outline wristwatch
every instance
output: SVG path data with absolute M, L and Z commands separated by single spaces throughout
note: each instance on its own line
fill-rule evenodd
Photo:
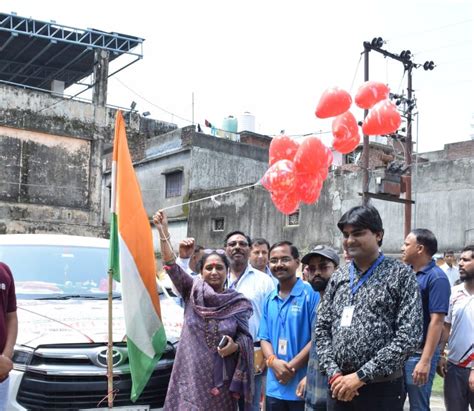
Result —
M 359 369 L 356 373 L 356 374 L 360 381 L 365 382 L 363 383 L 367 383 L 371 380 L 370 379 L 365 372 L 361 369 Z

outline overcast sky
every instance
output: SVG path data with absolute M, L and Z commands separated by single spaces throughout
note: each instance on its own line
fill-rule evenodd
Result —
M 354 93 L 363 81 L 363 60 L 358 64 L 363 42 L 378 35 L 387 41 L 384 48 L 395 53 L 410 48 L 417 63 L 433 60 L 437 66 L 433 71 L 414 70 L 413 81 L 419 114 L 419 127 L 414 126 L 414 139 L 418 130 L 420 151 L 441 149 L 445 143 L 469 139 L 474 108 L 473 59 L 473 17 L 472 0 L 324 1 L 208 0 L 131 1 L 83 0 L 76 2 L 42 0 L 1 0 L 2 12 L 15 11 L 19 15 L 80 28 L 92 28 L 123 33 L 144 38 L 144 58 L 110 79 L 108 103 L 129 107 L 133 100 L 141 112 L 150 111 L 155 118 L 185 126 L 192 117 L 192 92 L 195 96 L 194 120 L 202 124 L 205 118 L 219 126 L 224 117 L 230 114 L 237 116 L 246 110 L 255 114 L 257 131 L 269 135 L 278 134 L 283 129 L 289 134 L 297 135 L 330 130 L 330 120 L 319 120 L 313 114 L 322 91 L 329 87 L 338 86 Z M 373 51 L 370 56 L 370 78 L 388 83 L 394 93 L 402 90 L 407 85 L 401 63 L 384 58 Z M 362 112 L 355 111 L 357 117 L 362 120 Z M 171 112 L 176 116 L 161 111 L 158 107 Z M 123 64 L 125 57 L 116 60 Z

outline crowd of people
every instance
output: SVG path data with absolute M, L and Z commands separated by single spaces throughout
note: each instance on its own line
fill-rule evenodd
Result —
M 298 249 L 291 242 L 282 240 L 271 245 L 263 238 L 250 239 L 242 230 L 226 234 L 223 248 L 209 249 L 197 245 L 192 238 L 180 240 L 178 257 L 171 248 L 167 217 L 161 210 L 154 215 L 164 267 L 184 308 L 184 323 L 164 406 L 167 411 L 244 411 L 264 409 L 268 411 L 401 411 L 408 397 L 410 411 L 429 410 L 431 391 L 436 372 L 444 379 L 444 400 L 447 411 L 474 410 L 474 245 L 468 245 L 461 251 L 457 267 L 454 251 L 448 250 L 440 257 L 436 237 L 431 230 L 420 228 L 412 230 L 401 245 L 401 261 L 385 255 L 381 250 L 384 236 L 383 223 L 377 210 L 371 205 L 354 207 L 343 215 L 337 225 L 343 237 L 343 262 L 332 246 L 318 245 L 301 257 Z M 18 327 L 14 284 L 11 270 L 0 262 L 0 410 L 6 409 L 8 379 Z
M 446 250 L 441 267 L 437 258 L 438 247 L 435 235 L 429 229 L 414 229 L 401 244 L 402 261 L 385 255 L 381 250 L 384 234 L 382 221 L 377 210 L 371 205 L 355 207 L 346 212 L 337 223 L 343 238 L 344 262 L 330 245 L 318 245 L 303 257 L 291 242 L 283 240 L 271 245 L 263 238 L 250 239 L 243 231 L 234 231 L 226 235 L 222 249 L 207 249 L 196 245 L 192 237 L 179 242 L 179 256 L 175 256 L 171 247 L 166 215 L 159 210 L 153 218 L 158 231 L 164 265 L 184 306 L 185 319 L 164 410 L 260 410 L 262 406 L 268 411 L 327 410 L 381 411 L 402 410 L 407 399 L 411 410 L 429 410 L 432 386 L 436 371 L 444 380 L 444 398 L 447 411 L 466 411 L 474 408 L 474 245 L 468 245 L 461 252 L 457 268 L 454 251 Z

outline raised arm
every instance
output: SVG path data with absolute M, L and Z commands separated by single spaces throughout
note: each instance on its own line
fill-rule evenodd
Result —
M 158 231 L 160 240 L 159 241 L 163 264 L 168 267 L 167 272 L 177 290 L 185 300 L 188 298 L 193 284 L 193 278 L 175 263 L 175 256 L 171 247 L 169 230 L 168 229 L 168 223 L 166 215 L 163 211 L 159 210 L 154 214 L 153 221 Z

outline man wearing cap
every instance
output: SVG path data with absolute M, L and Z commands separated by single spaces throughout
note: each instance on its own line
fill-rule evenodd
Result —
M 326 402 L 328 382 L 327 377 L 320 372 L 315 339 L 315 325 L 313 321 L 312 327 L 311 346 L 307 371 L 307 376 L 300 381 L 297 390 L 297 395 L 305 399 L 305 411 L 326 411 Z M 308 280 L 313 289 L 319 293 L 322 299 L 325 289 L 333 273 L 338 267 L 340 260 L 336 251 L 330 247 L 323 245 L 318 245 L 302 258 L 301 262 L 305 265 L 308 276 Z

